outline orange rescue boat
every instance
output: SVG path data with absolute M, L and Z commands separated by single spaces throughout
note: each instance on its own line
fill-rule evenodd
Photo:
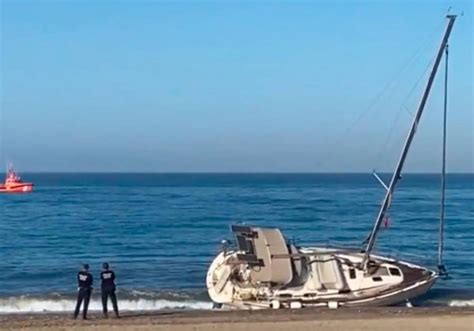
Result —
M 27 193 L 32 192 L 33 188 L 33 183 L 24 183 L 14 170 L 10 164 L 7 171 L 5 182 L 0 184 L 0 193 Z

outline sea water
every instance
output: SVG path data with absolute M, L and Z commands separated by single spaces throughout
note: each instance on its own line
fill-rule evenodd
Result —
M 122 310 L 152 310 L 170 308 L 210 309 L 212 305 L 205 291 L 205 279 L 208 266 L 219 249 L 221 239 L 232 239 L 228 225 L 235 223 L 280 227 L 287 237 L 298 245 L 334 245 L 360 248 L 371 229 L 385 191 L 370 174 L 24 174 L 24 178 L 35 183 L 34 193 L 25 195 L 0 195 L 0 313 L 35 311 L 71 311 L 74 305 L 76 286 L 76 274 L 82 263 L 90 264 L 96 287 L 91 304 L 91 310 L 100 310 L 98 275 L 102 262 L 109 262 L 117 276 L 119 304 Z M 406 175 L 401 180 L 393 201 L 388 224 L 383 225 L 375 252 L 436 268 L 440 193 L 440 178 L 436 175 Z M 442 305 L 473 306 L 474 299 L 474 174 L 452 174 L 447 177 L 445 263 L 449 272 L 449 279 L 440 279 L 428 295 L 416 302 L 421 305 Z

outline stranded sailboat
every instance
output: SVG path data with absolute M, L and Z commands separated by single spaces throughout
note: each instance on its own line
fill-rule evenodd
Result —
M 209 295 L 216 305 L 243 309 L 286 308 L 293 308 L 325 306 L 331 307 L 346 306 L 377 306 L 397 304 L 426 293 L 444 270 L 441 259 L 442 255 L 445 153 L 443 153 L 443 191 L 440 227 L 439 271 L 437 271 L 402 261 L 372 254 L 373 248 L 382 223 L 389 210 L 395 188 L 400 179 L 404 164 L 423 112 L 433 83 L 444 52 L 446 53 L 446 78 L 447 70 L 448 41 L 456 18 L 456 15 L 447 15 L 448 23 L 431 72 L 416 114 L 391 180 L 387 186 L 376 174 L 375 177 L 385 186 L 386 192 L 372 230 L 364 248 L 360 251 L 314 247 L 300 248 L 288 242 L 279 229 L 234 225 L 232 229 L 237 241 L 237 247 L 233 249 L 224 248 L 213 261 L 209 268 L 206 281 Z M 445 142 L 446 130 L 444 130 L 444 138 L 443 151 L 445 151 Z M 445 86 L 445 116 L 447 91 Z

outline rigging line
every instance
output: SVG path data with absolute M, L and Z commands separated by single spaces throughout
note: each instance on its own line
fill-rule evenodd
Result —
M 347 128 L 335 141 L 333 146 L 337 146 L 341 144 L 341 143 L 353 129 L 374 107 L 384 94 L 401 75 L 409 66 L 417 62 L 415 61 L 421 53 L 428 45 L 434 38 L 443 24 L 442 23 L 437 25 L 433 32 L 428 36 L 418 49 L 405 61 L 401 67 L 384 86 L 376 95 L 372 101 L 369 105 Z M 331 148 L 329 153 L 320 161 L 316 163 L 319 166 L 324 165 L 325 161 L 333 157 L 334 148 Z
M 415 83 L 412 88 L 409 92 L 405 98 L 405 102 L 407 102 L 412 95 L 426 74 L 432 66 L 435 60 L 435 57 L 432 58 L 432 59 L 425 68 L 420 76 Z M 412 116 L 414 115 L 412 114 L 411 114 Z
M 403 108 L 407 113 L 408 114 L 413 117 L 416 115 L 410 111 L 405 105 L 402 105 Z
M 405 102 L 408 101 L 430 68 L 435 60 L 435 57 L 433 57 L 432 61 L 426 66 L 422 74 L 421 74 L 412 88 L 405 98 Z M 381 164 L 385 162 L 385 160 L 382 155 L 385 149 L 390 142 L 394 128 L 395 128 L 395 123 L 392 125 L 387 139 L 380 150 L 377 159 L 382 159 L 378 162 Z M 387 148 L 390 150 L 400 144 L 404 137 L 400 137 L 392 146 Z M 402 110 L 405 110 L 412 118 L 416 115 L 409 111 L 408 107 L 402 104 Z M 399 111 L 396 116 L 395 121 L 399 122 L 401 111 Z
M 404 135 L 400 135 L 394 139 L 392 139 L 393 141 L 388 143 L 387 150 L 392 151 L 393 151 L 400 147 L 403 143 L 405 139 Z M 384 169 L 389 172 L 391 171 L 389 164 L 389 160 L 387 156 L 385 159 L 382 159 L 380 167 L 383 171 L 385 165 L 388 167 Z M 403 128 L 404 133 L 405 132 L 409 132 L 409 128 Z M 396 160 L 392 158 L 392 162 L 396 162 Z M 396 156 L 397 155 L 392 156 L 395 158 Z
M 366 115 L 377 103 L 383 95 L 392 85 L 407 68 L 412 64 L 413 60 L 417 58 L 421 52 L 422 47 L 421 49 L 420 47 L 413 56 L 409 58 L 410 59 L 406 62 L 405 62 L 401 69 L 397 71 L 395 75 L 394 75 L 376 96 L 366 109 L 360 114 L 349 128 L 348 131 L 349 131 Z
M 409 111 L 406 106 L 402 104 L 402 106 L 398 112 L 396 113 L 395 118 L 390 127 L 387 137 L 379 150 L 377 154 L 377 159 L 379 159 L 379 163 L 383 163 L 385 160 L 383 157 L 384 150 L 385 150 L 391 139 L 396 125 L 399 120 L 403 109 L 413 118 L 414 114 Z M 405 98 L 405 102 L 410 98 L 432 65 L 435 59 L 434 56 L 425 68 Z
M 384 162 L 385 160 L 386 159 L 382 156 L 385 155 L 386 148 L 390 141 L 392 137 L 395 128 L 399 121 L 401 117 L 400 115 L 404 112 L 402 112 L 402 107 L 396 114 L 395 119 L 393 120 L 388 133 L 387 137 L 381 147 L 378 153 L 377 154 L 377 159 L 379 160 L 379 164 Z

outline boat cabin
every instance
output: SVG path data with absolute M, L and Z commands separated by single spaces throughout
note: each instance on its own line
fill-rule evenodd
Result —
M 294 245 L 287 243 L 280 230 L 275 228 L 263 228 L 233 225 L 232 230 L 237 240 L 238 250 L 243 253 L 237 254 L 237 263 L 244 263 L 250 266 L 250 278 L 253 283 L 267 283 L 281 287 L 288 285 L 301 285 L 311 277 L 311 282 L 315 290 L 332 289 L 339 291 L 343 291 L 348 288 L 339 259 L 330 254 L 301 254 Z

